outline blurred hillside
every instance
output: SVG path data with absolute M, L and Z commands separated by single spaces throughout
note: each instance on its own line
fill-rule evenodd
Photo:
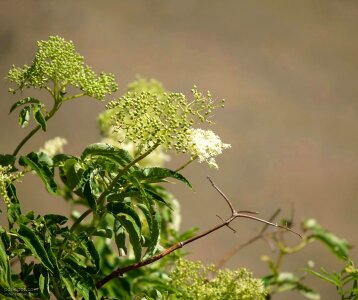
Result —
M 217 113 L 215 131 L 232 147 L 219 159 L 220 171 L 211 170 L 204 165 L 194 164 L 184 171 L 194 184 L 195 193 L 178 184 L 172 188 L 182 204 L 183 228 L 197 226 L 204 229 L 218 222 L 216 214 L 224 216 L 229 212 L 224 203 L 205 179 L 209 174 L 239 208 L 261 211 L 261 216 L 267 218 L 280 206 L 288 216 L 293 205 L 297 222 L 306 217 L 315 217 L 327 228 L 357 245 L 358 179 L 358 38 L 358 3 L 354 1 L 161 1 L 157 0 L 117 1 L 36 1 L 2 0 L 0 14 L 0 73 L 3 78 L 12 64 L 20 65 L 30 63 L 36 49 L 36 41 L 56 34 L 73 41 L 86 60 L 97 72 L 104 71 L 116 74 L 121 90 L 138 75 L 160 79 L 168 90 L 188 92 L 194 83 L 203 90 L 210 89 L 215 96 L 227 99 L 226 108 Z M 50 124 L 47 134 L 39 134 L 22 150 L 38 149 L 46 139 L 59 135 L 70 141 L 66 151 L 79 154 L 84 146 L 100 139 L 94 118 L 104 109 L 104 103 L 82 99 L 65 106 Z M 230 249 L 254 234 L 260 225 L 244 220 L 233 225 L 239 231 L 234 236 L 230 230 L 223 230 L 188 247 L 192 258 L 215 263 Z M 0 80 L 1 111 L 0 152 L 11 152 L 28 130 L 18 128 L 15 115 L 8 115 L 9 108 L 16 98 L 7 93 L 8 83 Z M 26 178 L 19 191 L 20 195 L 32 191 L 24 204 L 24 210 L 68 212 L 67 204 L 56 198 L 48 198 L 39 181 Z M 254 271 L 256 276 L 265 274 L 266 268 L 259 258 L 270 251 L 266 244 L 259 242 L 244 250 L 227 265 L 233 268 L 245 266 Z M 335 264 L 325 247 L 309 247 L 304 253 L 289 259 L 286 269 L 302 267 L 307 260 L 313 258 L 317 265 L 337 271 L 340 266 Z M 328 285 L 320 284 L 322 299 L 337 299 Z M 358 261 L 358 251 L 354 249 L 351 255 Z M 181 164 L 177 159 L 169 164 L 174 167 Z M 285 295 L 276 299 L 287 299 Z

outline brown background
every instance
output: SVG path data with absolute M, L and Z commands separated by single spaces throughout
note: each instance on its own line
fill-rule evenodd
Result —
M 2 0 L 0 12 L 0 73 L 3 78 L 12 64 L 20 65 L 31 62 L 36 49 L 36 41 L 55 34 L 74 41 L 78 50 L 95 70 L 116 73 L 122 92 L 136 74 L 161 80 L 169 90 L 188 92 L 194 83 L 204 90 L 210 89 L 214 95 L 227 99 L 226 109 L 217 112 L 215 132 L 233 146 L 219 159 L 220 171 L 210 170 L 205 165 L 193 164 L 184 172 L 192 181 L 195 187 L 194 193 L 177 184 L 173 189 L 183 205 L 183 228 L 197 226 L 204 229 L 218 222 L 215 213 L 225 217 L 229 210 L 207 182 L 206 175 L 210 175 L 229 196 L 238 208 L 257 210 L 266 218 L 279 206 L 287 215 L 294 204 L 297 221 L 314 216 L 327 228 L 357 245 L 358 143 L 357 139 L 358 89 L 357 79 L 358 71 L 358 3 L 354 1 L 72 1 L 26 1 Z M 104 108 L 104 103 L 82 99 L 66 105 L 50 123 L 47 134 L 39 134 L 23 149 L 23 153 L 40 147 L 46 139 L 59 135 L 70 141 L 66 151 L 79 154 L 85 145 L 98 141 L 99 137 L 94 119 Z M 242 219 L 233 226 L 239 231 L 234 236 L 230 230 L 222 230 L 188 247 L 192 258 L 215 263 L 230 249 L 254 234 L 259 225 Z M 21 130 L 16 124 L 16 115 L 7 116 L 9 107 L 17 98 L 7 93 L 8 82 L 0 81 L 0 112 L 1 118 L 0 153 L 10 152 L 29 129 Z M 58 198 L 48 198 L 38 179 L 26 178 L 19 189 L 25 211 L 31 209 L 37 212 L 68 212 L 68 207 Z M 324 266 L 331 271 L 341 268 L 323 246 L 310 246 L 303 253 L 290 258 L 284 266 L 287 271 L 302 268 L 308 259 L 313 259 L 317 266 Z M 266 266 L 258 260 L 261 255 L 269 253 L 267 244 L 260 242 L 246 249 L 229 262 L 231 268 L 246 266 L 259 276 L 266 274 Z M 330 286 L 324 284 L 319 286 L 323 299 L 338 299 Z M 180 164 L 181 159 L 169 163 L 174 168 Z M 357 250 L 352 250 L 352 257 L 358 259 Z M 288 294 L 284 294 L 276 299 L 287 299 Z M 296 294 L 289 299 L 303 299 Z

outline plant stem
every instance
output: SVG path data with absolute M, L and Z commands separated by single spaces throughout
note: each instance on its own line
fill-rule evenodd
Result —
M 264 224 L 263 226 L 257 234 L 253 237 L 249 239 L 245 242 L 241 244 L 234 248 L 223 257 L 216 266 L 217 269 L 219 269 L 229 260 L 242 249 L 253 243 L 258 240 L 264 237 L 263 235 L 265 231 L 269 228 L 270 224 Z M 268 220 L 270 222 L 272 222 L 277 216 L 280 212 L 281 210 L 279 209 L 278 208 Z
M 98 206 L 102 205 L 105 200 L 106 196 L 110 193 L 120 178 L 133 166 L 138 162 L 144 158 L 157 148 L 159 146 L 159 142 L 158 142 L 141 155 L 132 161 L 122 169 L 121 169 L 106 190 L 101 193 L 101 194 L 96 201 Z M 75 231 L 80 224 L 88 215 L 92 213 L 92 209 L 90 208 L 89 208 L 74 222 L 70 229 L 71 233 Z M 64 240 L 62 244 L 61 251 L 59 251 L 58 258 L 60 258 L 62 254 L 63 250 L 66 246 L 69 238 L 69 236 L 64 239 Z
M 148 259 L 136 263 L 123 268 L 118 268 L 108 275 L 101 280 L 97 281 L 96 286 L 98 290 L 105 284 L 111 280 L 118 277 L 123 275 L 125 273 L 152 263 L 160 259 L 176 250 L 209 234 L 225 226 L 231 228 L 230 223 L 237 218 L 247 218 L 267 224 L 269 226 L 279 227 L 287 230 L 299 235 L 299 234 L 295 232 L 290 229 L 259 218 L 248 215 L 243 212 L 245 211 L 236 211 L 233 206 L 231 202 L 209 177 L 208 178 L 212 185 L 220 194 L 223 197 L 230 208 L 231 212 L 230 216 L 220 224 L 204 232 L 186 240 L 175 244 L 156 255 Z
M 63 101 L 68 101 L 70 100 L 79 98 L 86 95 L 85 93 L 81 93 L 67 97 L 63 98 Z
M 37 132 L 41 127 L 42 126 L 38 125 L 27 135 L 25 137 L 18 145 L 14 151 L 13 154 L 15 157 L 21 149 L 31 137 L 37 133 Z M 53 116 L 61 106 L 60 102 L 55 101 L 55 103 L 52 109 L 49 113 L 45 118 L 46 122 L 47 121 L 53 117 Z
M 195 156 L 193 157 L 187 162 L 177 169 L 176 168 L 175 172 L 178 172 L 183 169 L 198 158 L 198 156 Z

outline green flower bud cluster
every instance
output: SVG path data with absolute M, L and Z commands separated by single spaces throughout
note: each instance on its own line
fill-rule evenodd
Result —
M 250 300 L 261 300 L 265 299 L 266 293 L 263 283 L 260 279 L 253 278 L 252 274 L 245 269 L 244 268 L 237 271 L 225 270 L 221 270 L 217 272 L 215 277 L 212 276 L 215 271 L 215 266 L 205 266 L 198 262 L 193 262 L 180 259 L 177 263 L 175 268 L 170 276 L 171 279 L 170 286 L 178 291 L 175 299 L 211 300 L 212 299 L 235 300 L 241 300 L 245 299 Z
M 106 138 L 112 138 L 117 140 L 117 142 L 123 140 L 124 136 L 122 132 L 114 132 L 113 127 L 113 118 L 117 110 L 115 109 L 108 109 L 99 115 L 97 119 L 101 135 Z M 147 79 L 139 77 L 139 78 L 128 85 L 127 92 L 134 92 L 139 93 L 143 91 L 153 93 L 158 95 L 158 97 L 162 97 L 166 91 L 163 86 L 160 82 L 154 79 L 147 80 Z
M 7 206 L 11 206 L 11 200 L 8 195 L 6 190 L 8 185 L 17 180 L 24 175 L 22 172 L 12 172 L 10 171 L 14 168 L 11 165 L 5 166 L 0 165 L 0 193 L 4 200 Z
M 217 108 L 222 106 L 223 100 L 218 105 L 209 92 L 205 95 L 198 91 L 196 87 L 192 88 L 193 99 L 189 102 L 183 93 L 171 93 L 160 91 L 140 89 L 139 86 L 143 86 L 142 82 L 133 85 L 122 97 L 117 100 L 110 102 L 106 108 L 114 110 L 113 120 L 114 128 L 119 131 L 123 130 L 126 134 L 125 138 L 139 145 L 141 149 L 147 149 L 156 144 L 162 145 L 165 150 L 174 150 L 177 152 L 188 152 L 189 142 L 189 131 L 195 123 L 211 123 L 212 111 Z
M 21 91 L 26 87 L 41 88 L 45 88 L 49 87 L 49 80 L 55 84 L 54 92 L 58 92 L 65 93 L 66 87 L 70 84 L 80 89 L 86 95 L 101 100 L 106 96 L 116 91 L 118 87 L 113 74 L 100 73 L 98 77 L 91 68 L 84 65 L 84 59 L 81 55 L 77 53 L 74 45 L 72 41 L 67 42 L 63 38 L 56 36 L 52 36 L 46 41 L 39 41 L 37 52 L 31 66 L 25 65 L 21 67 L 12 66 L 7 75 L 8 79 L 16 84 Z M 11 90 L 14 94 L 17 90 Z

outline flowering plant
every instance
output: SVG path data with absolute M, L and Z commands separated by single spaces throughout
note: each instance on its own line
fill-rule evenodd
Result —
M 181 260 L 182 247 L 224 227 L 231 228 L 229 223 L 238 218 L 247 218 L 293 232 L 289 227 L 258 218 L 251 211 L 237 211 L 229 200 L 209 177 L 211 184 L 224 199 L 232 214 L 213 228 L 198 234 L 195 229 L 179 233 L 180 215 L 180 204 L 164 186 L 173 178 L 191 188 L 190 182 L 179 172 L 194 161 L 205 162 L 211 167 L 218 168 L 216 157 L 230 147 L 212 131 L 198 128 L 202 123 L 212 124 L 213 111 L 223 106 L 223 100 L 215 101 L 210 92 L 202 93 L 194 86 L 190 96 L 168 91 L 157 81 L 140 79 L 130 84 L 124 95 L 107 103 L 107 110 L 98 117 L 98 125 L 103 138 L 101 142 L 87 146 L 79 156 L 62 152 L 68 141 L 60 136 L 50 140 L 39 150 L 20 155 L 23 146 L 40 130 L 46 131 L 49 121 L 66 102 L 85 96 L 101 100 L 117 91 L 118 86 L 113 74 L 95 74 L 91 67 L 84 65 L 84 58 L 76 52 L 74 44 L 54 35 L 46 41 L 38 41 L 38 49 L 32 64 L 11 68 L 6 78 L 16 86 L 10 89 L 11 94 L 23 93 L 29 88 L 45 90 L 53 100 L 53 106 L 49 111 L 39 99 L 30 96 L 22 98 L 12 105 L 10 112 L 20 109 L 19 124 L 24 128 L 30 123 L 31 112 L 36 125 L 19 143 L 12 154 L 0 154 L 0 194 L 4 201 L 8 226 L 0 225 L 0 299 L 136 299 L 217 299 L 263 299 L 270 296 L 269 292 L 281 287 L 279 267 L 272 268 L 274 275 L 256 280 L 246 269 L 235 271 L 219 271 L 213 277 L 214 268 Z M 49 213 L 44 215 L 22 211 L 20 198 L 26 197 L 17 193 L 16 187 L 21 177 L 36 173 L 48 192 L 67 201 L 73 209 L 70 216 Z M 304 242 L 319 238 L 342 257 L 346 255 L 348 246 L 345 242 L 311 224 L 310 230 L 314 231 Z M 186 153 L 190 156 L 186 163 L 174 170 L 163 167 L 169 154 Z M 298 280 L 290 282 L 292 288 L 307 292 L 306 288 Z M 356 280 L 356 269 L 349 268 L 352 280 Z M 174 266 L 174 272 L 170 272 L 167 266 Z

